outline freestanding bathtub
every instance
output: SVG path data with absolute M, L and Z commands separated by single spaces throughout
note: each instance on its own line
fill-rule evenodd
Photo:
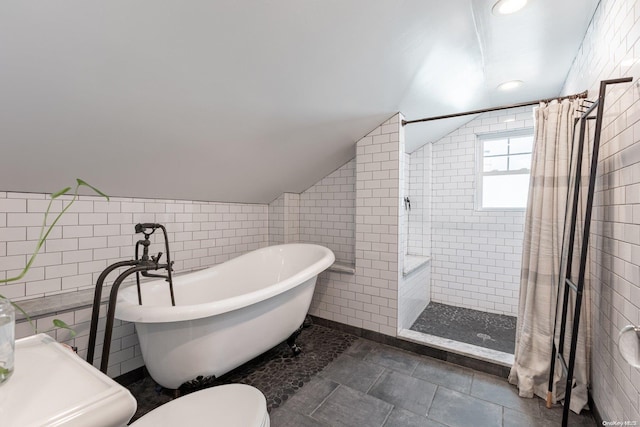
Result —
M 335 260 L 333 252 L 325 247 L 309 244 L 285 244 L 258 249 L 208 269 L 173 277 L 176 306 L 171 306 L 168 284 L 163 279 L 142 284 L 142 305 L 138 305 L 136 286 L 125 287 L 119 292 L 115 314 L 118 319 L 135 323 L 144 362 L 152 378 L 164 388 L 176 389 L 182 384 L 198 377 L 219 376 L 248 361 L 287 339 L 301 326 L 309 308 L 318 274 L 328 268 Z

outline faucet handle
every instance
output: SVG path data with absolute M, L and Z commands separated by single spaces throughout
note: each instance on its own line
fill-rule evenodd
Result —
M 160 251 L 156 257 L 152 256 L 151 258 L 154 263 L 159 263 L 159 261 L 161 257 L 164 254 L 161 252 Z

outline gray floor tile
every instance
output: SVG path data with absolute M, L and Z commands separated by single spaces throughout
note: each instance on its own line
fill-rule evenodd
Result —
M 313 419 L 309 416 L 290 411 L 285 408 L 280 407 L 272 411 L 270 415 L 270 427 L 328 427 L 329 425 Z
M 470 394 L 481 399 L 507 407 L 537 418 L 541 417 L 539 404 L 538 400 L 541 400 L 536 396 L 530 398 L 520 397 L 516 386 L 512 385 L 505 379 L 486 374 L 476 372 L 473 376 L 473 380 Z
M 437 385 L 400 373 L 392 371 L 386 370 L 370 390 L 368 394 L 390 403 L 398 407 L 406 409 L 419 415 L 426 416 L 436 391 Z
M 356 358 L 360 359 L 364 359 L 369 353 L 372 349 L 381 345 L 365 339 L 360 338 L 347 349 L 344 353 Z
M 311 414 L 313 418 L 335 427 L 377 427 L 382 426 L 393 407 L 391 404 L 360 392 L 341 385 L 332 393 L 318 409 Z
M 556 404 L 550 409 L 546 408 L 545 404 L 541 400 L 540 407 L 541 418 L 549 421 L 553 423 L 553 425 L 560 425 L 563 413 L 563 406 L 560 404 Z M 590 411 L 582 411 L 581 414 L 576 414 L 570 411 L 569 414 L 569 425 L 573 427 L 592 427 L 597 425 Z
M 444 425 L 409 411 L 395 407 L 392 411 L 383 427 L 446 427 Z
M 286 402 L 286 408 L 290 411 L 306 415 L 311 414 L 338 386 L 338 384 L 330 380 L 320 377 L 316 377 L 303 387 Z
M 384 370 L 382 366 L 364 361 L 353 357 L 347 354 L 343 354 L 323 370 L 319 375 L 359 391 L 366 393 Z
M 498 405 L 464 394 L 439 386 L 437 390 L 431 407 L 427 415 L 431 419 L 452 427 L 467 427 L 471 426 L 494 427 L 502 427 L 502 407 Z
M 503 414 L 503 427 L 556 427 L 561 424 L 554 422 L 540 418 L 534 417 L 530 415 L 505 407 Z
M 411 375 L 421 360 L 421 357 L 415 354 L 388 346 L 379 344 L 371 349 L 364 359 L 366 361 L 378 364 L 395 371 Z
M 442 361 L 435 359 L 427 359 L 420 362 L 413 373 L 414 377 L 420 378 L 435 384 L 442 385 L 450 389 L 464 393 L 469 393 L 470 391 L 474 371 Z

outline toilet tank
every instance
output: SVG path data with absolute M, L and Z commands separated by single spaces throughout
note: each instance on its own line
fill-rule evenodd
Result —
M 69 349 L 45 334 L 39 334 L 16 341 L 15 368 L 13 375 L 8 381 L 0 386 L 0 424 L 4 427 L 61 426 L 121 427 L 126 425 L 135 413 L 137 405 L 135 400 L 129 391 L 79 357 Z

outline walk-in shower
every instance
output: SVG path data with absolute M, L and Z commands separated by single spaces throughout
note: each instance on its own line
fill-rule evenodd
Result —
M 400 336 L 416 341 L 508 365 L 513 361 L 522 243 L 529 169 L 533 139 L 533 106 L 529 105 L 469 115 L 469 121 L 440 139 L 404 155 L 404 184 L 400 190 L 410 202 L 401 205 L 401 248 L 403 252 L 404 274 L 399 286 L 399 308 Z

